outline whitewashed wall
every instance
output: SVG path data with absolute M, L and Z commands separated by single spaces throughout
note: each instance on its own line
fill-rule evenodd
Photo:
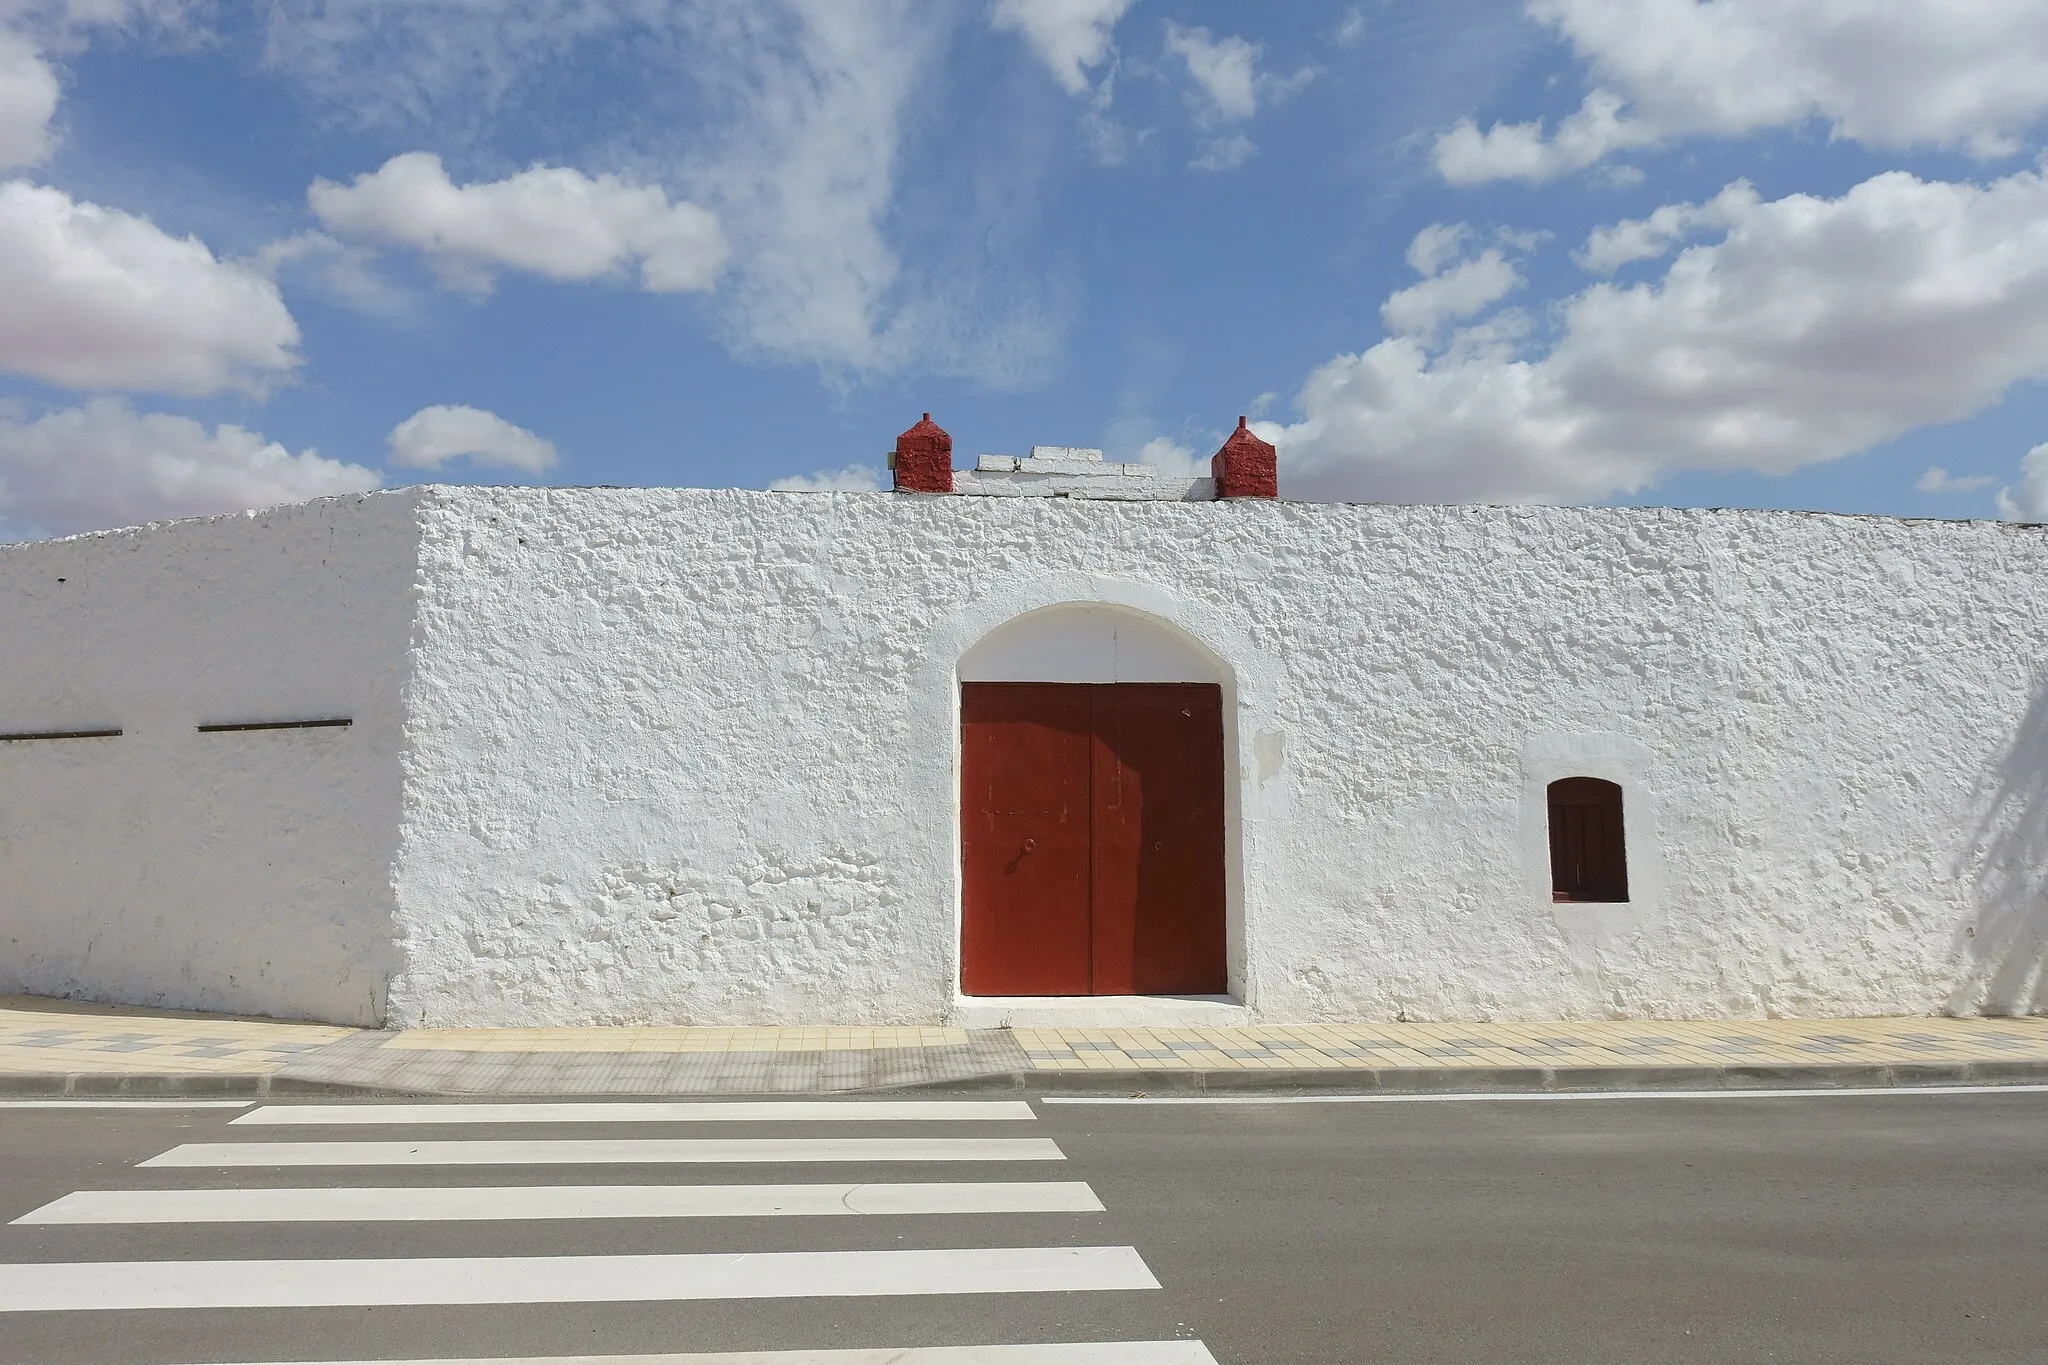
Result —
M 411 493 L 333 499 L 277 510 L 0 548 L 0 732 L 122 728 L 120 738 L 0 743 L 0 991 L 368 1024 L 384 1016 L 384 987 L 394 968 L 391 871 L 399 831 L 401 709 L 418 541 Z M 199 735 L 196 724 L 350 717 L 350 728 Z
M 1150 614 L 1228 667 L 1233 989 L 1265 1020 L 1900 1013 L 2042 1006 L 2048 821 L 2048 537 L 2029 527 L 1736 512 L 1215 504 L 673 491 L 436 489 L 422 494 L 422 588 L 412 676 L 397 908 L 405 965 L 390 989 L 393 1024 L 933 1021 L 953 1011 L 958 859 L 954 764 L 958 662 L 984 636 L 1022 613 L 1077 601 Z M 1626 786 L 1634 901 L 1626 907 L 1556 906 L 1549 901 L 1543 784 L 1579 772 Z

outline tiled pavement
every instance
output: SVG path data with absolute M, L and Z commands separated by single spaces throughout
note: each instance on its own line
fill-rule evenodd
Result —
M 2025 1061 L 2048 1065 L 2048 1019 L 1918 1018 L 1739 1021 L 1613 1021 L 1465 1024 L 1404 1023 L 1215 1029 L 1018 1029 L 1015 1035 L 1034 1069 L 1174 1071 L 1188 1069 L 1410 1069 L 1764 1067 Z
M 111 1075 L 232 1076 L 273 1074 L 300 1057 L 357 1034 L 359 1030 L 317 1024 L 293 1023 L 0 995 L 0 1075 L 100 1074 Z
M 1292 1085 L 1571 1088 L 1650 1077 L 1669 1083 L 1729 1084 L 1757 1077 L 1831 1080 L 2048 1079 L 2048 1016 L 2011 1019 L 1911 1018 L 1743 1021 L 1612 1021 L 1471 1024 L 1396 1023 L 1300 1026 L 977 1030 L 941 1028 L 615 1028 L 373 1031 L 15 998 L 0 1000 L 0 1085 L 15 1090 L 163 1089 L 213 1084 L 245 1089 L 333 1087 L 430 1093 L 782 1093 L 941 1085 Z

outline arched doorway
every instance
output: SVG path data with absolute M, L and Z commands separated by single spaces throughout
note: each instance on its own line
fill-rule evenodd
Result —
M 1154 618 L 1119 608 L 1066 605 L 1021 616 L 977 643 L 961 659 L 962 992 L 971 996 L 1206 995 L 1226 990 L 1225 827 L 1222 666 L 1195 642 Z

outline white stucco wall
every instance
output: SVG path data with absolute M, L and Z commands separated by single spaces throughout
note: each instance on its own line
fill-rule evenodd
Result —
M 0 732 L 122 728 L 120 738 L 0 743 L 0 991 L 367 1024 L 383 1018 L 385 985 L 394 967 L 391 872 L 399 830 L 401 691 L 407 656 L 418 540 L 411 493 L 330 499 L 277 510 L 0 548 Z M 339 717 L 354 721 L 347 729 L 198 734 L 195 725 Z
M 905 1022 L 943 1019 L 953 1006 L 957 912 L 956 705 L 961 656 L 1007 620 L 1068 602 L 1147 613 L 1226 666 L 1233 989 L 1266 1020 L 1898 1013 L 2040 1006 L 2048 829 L 2048 627 L 2030 605 L 2048 582 L 2048 536 L 2030 527 L 1734 512 L 1151 503 L 722 491 L 437 489 L 421 495 L 421 577 L 396 904 L 405 965 L 391 988 L 393 1022 L 433 1025 L 602 1021 Z M 1622 908 L 1550 903 L 1542 786 L 1577 772 L 1626 786 L 1633 902 Z

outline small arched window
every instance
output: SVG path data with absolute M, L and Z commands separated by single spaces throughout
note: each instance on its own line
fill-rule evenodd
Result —
M 1623 816 L 1623 791 L 1619 785 L 1595 777 L 1571 777 L 1552 782 L 1548 788 L 1549 831 L 1553 882 L 1553 900 L 1561 902 L 1625 902 L 1629 899 Z

